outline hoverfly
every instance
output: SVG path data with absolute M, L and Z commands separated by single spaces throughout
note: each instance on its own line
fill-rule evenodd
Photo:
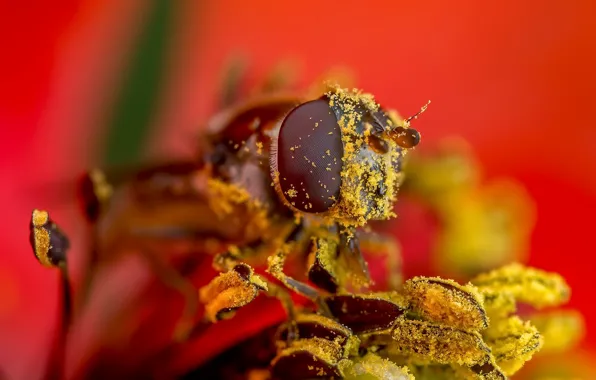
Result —
M 406 151 L 418 144 L 421 135 L 409 125 L 410 120 L 400 120 L 395 113 L 381 108 L 369 94 L 330 86 L 326 92 L 313 98 L 289 94 L 265 95 L 223 111 L 211 119 L 201 138 L 201 153 L 195 162 L 183 162 L 151 167 L 129 176 L 95 170 L 89 173 L 82 186 L 87 215 L 96 225 L 97 256 L 104 257 L 128 240 L 133 244 L 156 238 L 187 238 L 214 256 L 214 266 L 226 272 L 240 262 L 256 266 L 266 258 L 288 249 L 302 250 L 306 261 L 308 279 L 318 287 L 333 292 L 348 288 L 359 289 L 368 286 L 370 280 L 366 264 L 360 251 L 358 227 L 365 227 L 368 221 L 388 219 L 393 216 L 393 207 L 402 178 L 401 165 Z M 378 245 L 378 241 L 369 239 L 362 244 Z
M 222 111 L 212 118 L 199 138 L 200 153 L 195 160 L 150 166 L 141 170 L 92 170 L 81 180 L 80 191 L 85 213 L 93 226 L 93 245 L 87 282 L 92 282 L 93 266 L 130 247 L 138 248 L 161 277 L 185 296 L 187 306 L 174 334 L 177 340 L 184 340 L 192 330 L 199 301 L 207 306 L 205 316 L 213 321 L 230 317 L 235 309 L 251 301 L 262 289 L 281 299 L 289 313 L 293 316 L 293 307 L 285 290 L 253 273 L 252 267 L 262 268 L 269 258 L 268 272 L 289 288 L 296 290 L 326 307 L 308 282 L 331 294 L 349 290 L 358 291 L 369 287 L 371 280 L 360 246 L 389 251 L 390 272 L 397 277 L 398 252 L 393 241 L 374 237 L 363 230 L 369 221 L 389 219 L 394 216 L 393 207 L 402 178 L 401 166 L 406 152 L 418 144 L 421 135 L 409 124 L 419 113 L 406 120 L 400 119 L 395 112 L 380 107 L 371 95 L 330 85 L 327 90 L 315 96 L 281 93 L 258 96 Z M 216 305 L 209 305 L 222 289 L 197 291 L 182 273 L 172 269 L 160 256 L 159 243 L 171 244 L 173 239 L 189 250 L 213 256 L 213 267 L 234 279 L 246 296 L 235 303 L 228 300 Z M 286 259 L 295 261 L 294 269 L 282 269 Z M 36 252 L 41 248 L 33 241 Z

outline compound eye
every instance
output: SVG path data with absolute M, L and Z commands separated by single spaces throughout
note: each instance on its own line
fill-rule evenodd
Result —
M 279 189 L 282 197 L 295 208 L 301 211 L 311 213 L 321 213 L 326 211 L 336 203 L 339 197 L 341 181 L 340 176 L 342 165 L 343 147 L 340 130 L 335 114 L 329 106 L 328 100 L 319 99 L 299 105 L 288 114 L 281 125 L 274 160 L 274 168 L 279 174 Z

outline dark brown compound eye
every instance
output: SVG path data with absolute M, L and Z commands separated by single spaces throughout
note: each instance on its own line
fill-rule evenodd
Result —
M 311 213 L 318 213 L 325 212 L 337 202 L 340 191 L 343 148 L 340 131 L 335 114 L 329 106 L 328 100 L 320 99 L 304 103 L 293 109 L 286 117 L 282 123 L 279 134 L 274 160 L 279 177 L 279 189 L 287 202 L 300 211 Z

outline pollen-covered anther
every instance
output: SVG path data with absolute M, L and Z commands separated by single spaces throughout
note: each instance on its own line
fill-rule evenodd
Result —
M 266 282 L 253 272 L 252 268 L 246 264 L 238 264 L 231 270 L 221 274 L 199 290 L 199 299 L 205 306 L 205 317 L 212 322 L 230 318 L 238 308 L 246 305 L 254 300 L 258 295 L 260 290 L 267 290 L 267 286 Z
M 338 363 L 344 356 L 342 348 L 338 342 L 320 338 L 313 338 L 309 339 L 300 339 L 293 342 L 290 347 L 283 349 L 273 360 L 271 364 L 271 370 L 272 374 L 275 379 L 294 379 L 331 378 L 340 378 L 340 373 L 337 367 Z
M 484 362 L 490 351 L 489 347 L 484 343 L 479 333 L 431 323 L 429 322 L 399 318 L 394 325 L 392 332 L 394 343 L 390 346 L 389 351 L 394 354 L 406 355 L 414 359 L 421 364 L 457 364 L 471 367 Z
M 34 253 L 39 262 L 46 267 L 56 267 L 66 262 L 66 253 L 70 246 L 69 240 L 55 223 L 51 220 L 47 211 L 39 210 L 33 210 L 30 225 L 30 243 Z
M 353 333 L 346 327 L 334 320 L 319 314 L 309 313 L 300 313 L 290 322 L 281 326 L 278 332 L 279 338 L 280 339 L 284 340 L 288 338 L 288 327 L 290 323 L 297 327 L 298 338 L 302 339 L 317 338 L 315 337 L 322 338 L 329 340 L 335 340 L 339 338 L 340 341 L 346 341 Z
M 517 316 L 513 316 L 508 318 L 493 322 L 483 334 L 485 342 L 490 346 L 497 363 L 506 375 L 512 375 L 518 371 L 534 354 L 540 350 L 543 344 L 543 338 L 540 334 L 537 328 L 528 321 L 523 321 Z
M 584 318 L 578 311 L 572 310 L 557 310 L 532 316 L 530 320 L 544 338 L 544 344 L 540 353 L 561 353 L 577 346 L 584 336 L 586 329 Z
M 397 297 L 392 297 L 388 294 L 355 295 L 348 294 L 344 295 L 335 295 L 326 297 L 324 301 L 332 315 L 337 321 L 351 329 L 355 333 L 359 334 L 377 331 L 384 330 L 392 326 L 398 317 L 402 315 L 405 311 L 405 307 Z
M 485 329 L 488 325 L 488 319 L 484 308 L 481 296 L 474 286 L 461 286 L 454 281 L 437 278 L 416 277 L 407 281 L 404 285 L 404 291 L 415 313 L 427 320 L 452 326 L 457 328 L 478 330 Z
M 570 289 L 566 282 L 560 275 L 524 266 L 520 264 L 511 264 L 478 276 L 471 281 L 475 285 L 479 288 L 480 292 L 508 294 L 515 298 L 519 302 L 523 302 L 538 308 L 563 305 L 570 298 Z
M 514 313 L 517 309 L 516 300 L 512 294 L 508 293 L 503 293 L 492 291 L 488 289 L 482 288 L 482 293 L 484 300 L 484 307 L 486 311 L 489 318 L 503 318 L 509 315 Z
M 299 340 L 319 338 L 339 344 L 342 351 L 342 357 L 353 356 L 358 355 L 358 351 L 360 344 L 360 340 L 354 335 L 350 329 L 336 321 L 323 315 L 311 313 L 299 313 L 294 320 L 282 325 L 277 332 L 278 346 L 283 348 L 291 346 L 295 340 Z
M 461 366 L 456 369 L 456 373 L 461 374 L 465 378 L 474 378 L 482 380 L 507 380 L 508 378 L 498 365 L 492 355 L 487 355 L 487 356 L 483 364 L 477 364 L 471 367 L 467 367 Z M 470 371 L 474 375 L 470 377 Z
M 342 374 L 345 379 L 379 379 L 402 380 L 414 380 L 414 377 L 405 366 L 399 366 L 387 359 L 373 353 L 367 353 L 364 356 L 343 360 L 338 365 Z

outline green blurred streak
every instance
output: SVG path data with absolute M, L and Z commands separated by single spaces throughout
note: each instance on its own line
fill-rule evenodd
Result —
M 109 166 L 135 163 L 141 154 L 147 139 L 151 132 L 152 120 L 158 108 L 166 74 L 168 46 L 171 40 L 174 23 L 173 17 L 176 1 L 168 0 L 152 0 L 145 24 L 141 32 L 130 61 L 126 68 L 122 85 L 116 96 L 116 100 L 106 127 L 107 131 L 106 144 L 103 161 Z

